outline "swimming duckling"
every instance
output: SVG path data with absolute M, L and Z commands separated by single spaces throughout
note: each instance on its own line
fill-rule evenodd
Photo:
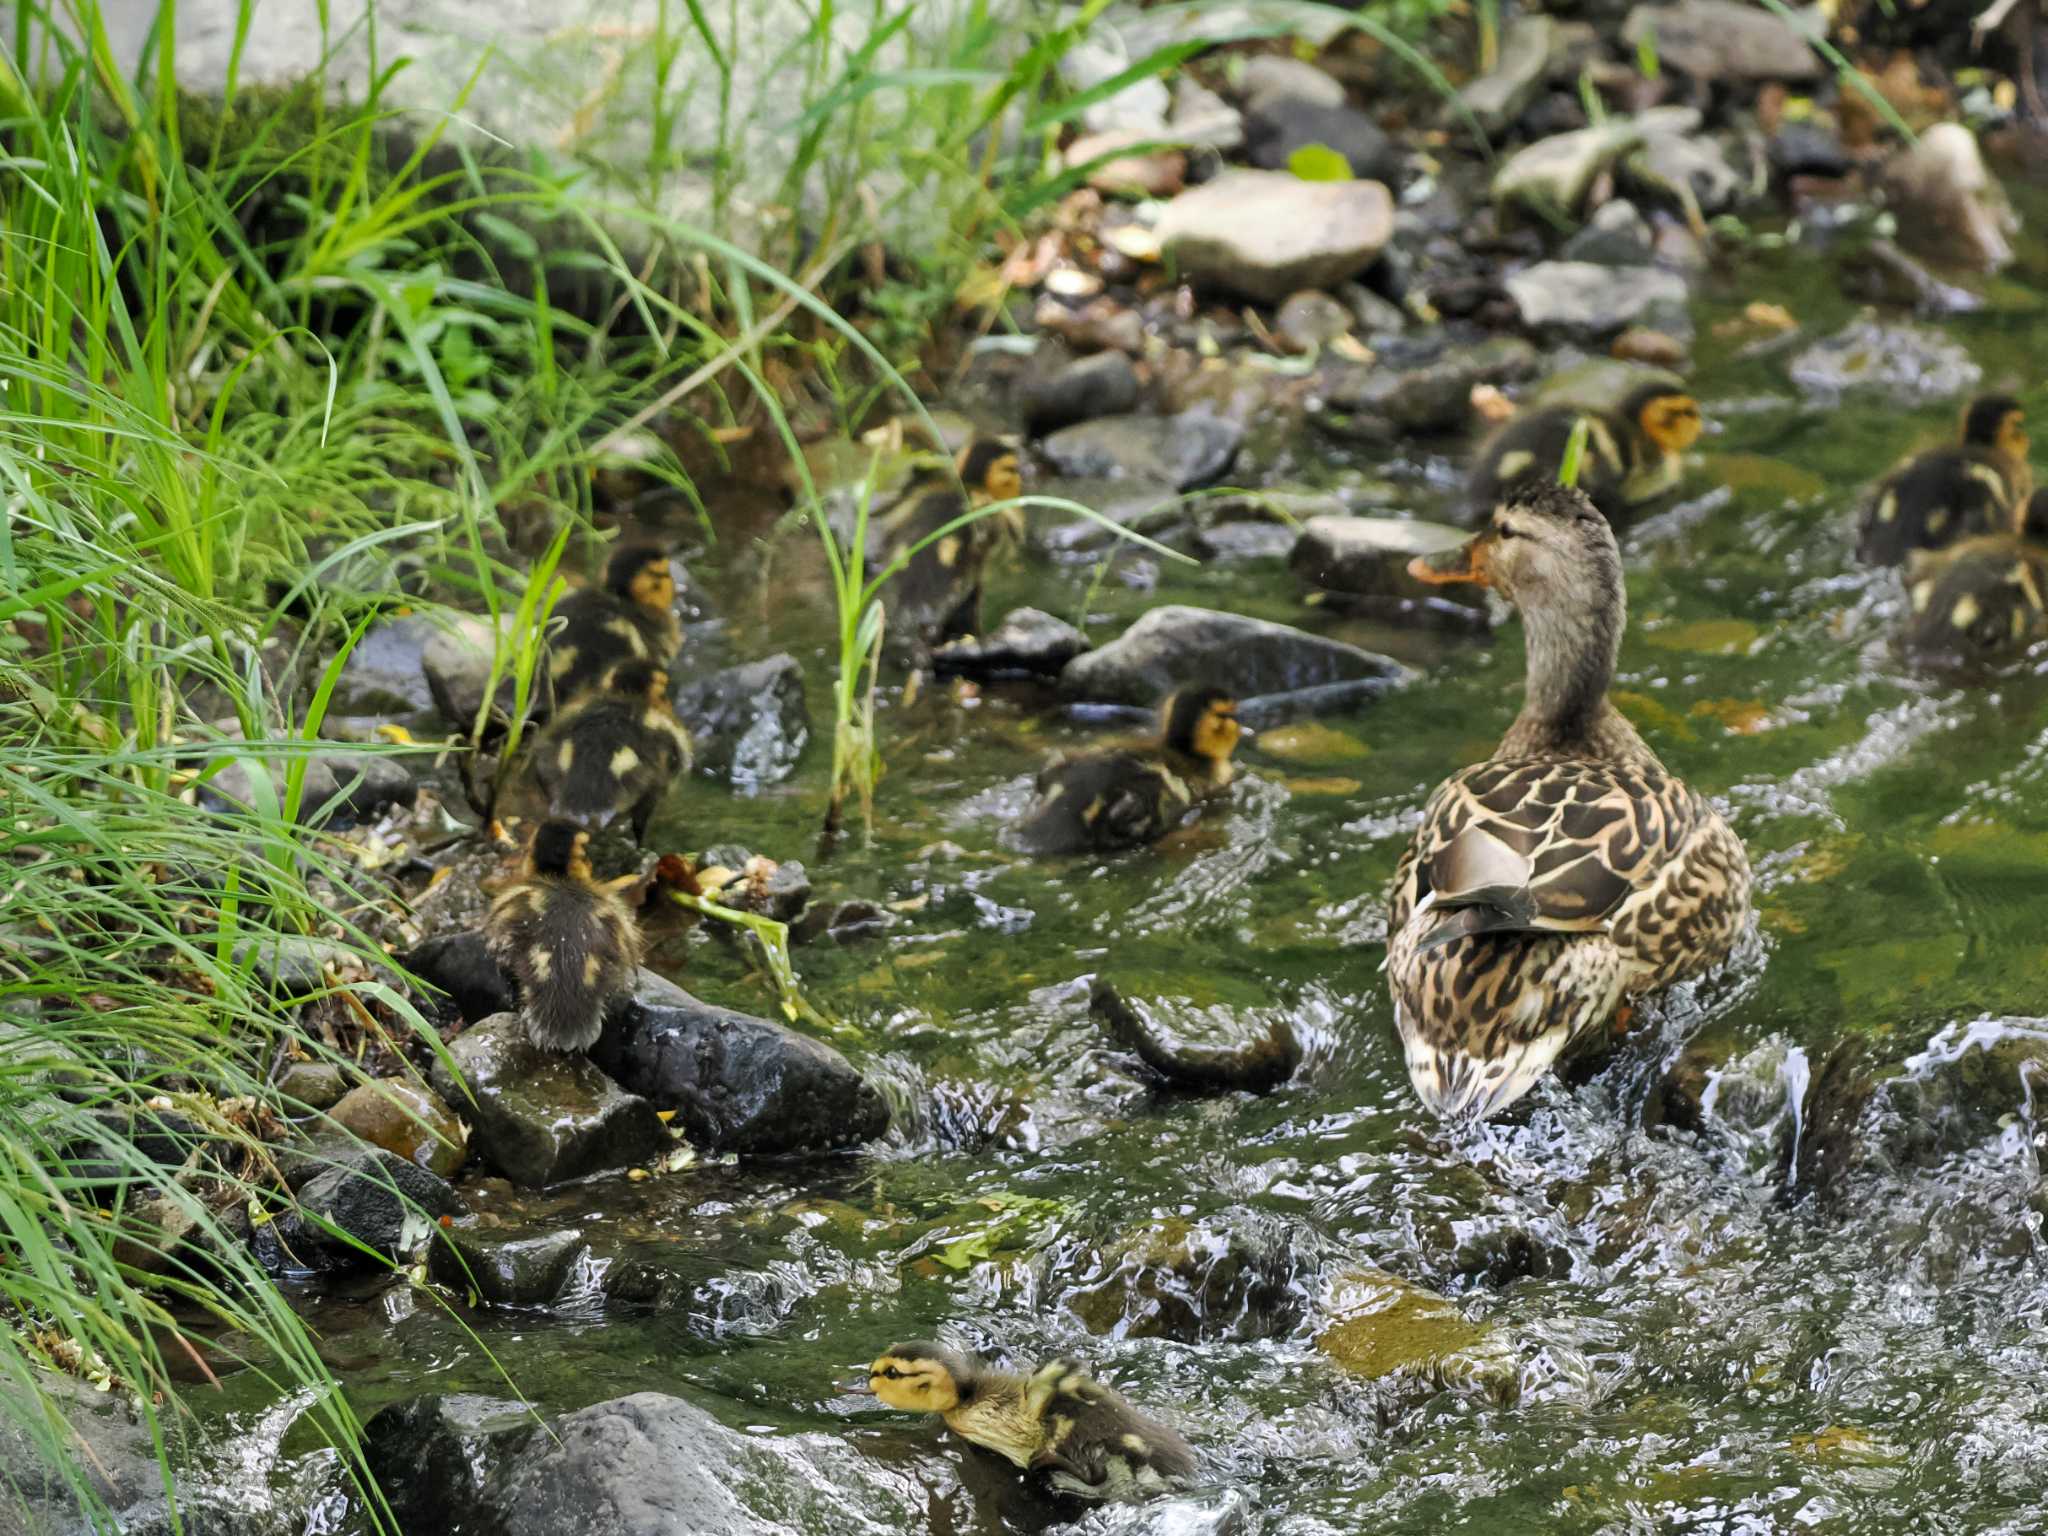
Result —
M 522 877 L 499 894 L 487 913 L 483 929 L 490 954 L 518 984 L 521 1017 L 535 1046 L 556 1053 L 584 1052 L 599 1039 L 607 1005 L 632 987 L 642 944 L 636 919 L 614 887 L 595 881 L 588 856 L 589 831 L 565 821 L 549 821 L 537 828 Z
M 1021 495 L 1022 481 L 1016 449 L 996 438 L 974 438 L 961 449 L 954 464 L 959 486 L 952 475 L 925 475 L 878 519 L 869 554 L 870 569 L 877 574 L 902 557 L 907 561 L 890 581 L 884 595 L 892 646 L 922 662 L 933 645 L 980 630 L 983 575 L 989 555 L 1018 530 L 1015 515 L 985 517 L 935 538 L 931 537 L 969 511 Z
M 551 615 L 551 634 L 548 645 L 548 676 L 557 706 L 564 706 L 601 685 L 608 670 L 624 661 L 646 661 L 667 668 L 681 646 L 681 627 L 673 609 L 677 589 L 667 553 L 654 546 L 637 544 L 620 547 L 608 560 L 603 584 L 573 592 L 557 603 Z
M 1410 573 L 1423 581 L 1476 583 L 1496 589 L 1521 612 L 1527 642 L 1526 699 L 1491 757 L 1453 773 L 1432 794 L 1393 879 L 1385 969 L 1411 1081 L 1425 1105 L 1446 1119 L 1485 1118 L 1514 1104 L 1574 1041 L 1605 1025 L 1637 997 L 1708 970 L 1728 955 L 1749 916 L 1751 876 L 1744 845 L 1710 802 L 1669 771 L 1608 697 L 1627 619 L 1621 560 L 1612 528 L 1581 493 L 1563 486 L 1529 484 L 1509 493 L 1481 533 L 1461 547 L 1411 562 Z
M 1682 454 L 1696 442 L 1703 428 L 1699 404 L 1685 389 L 1655 380 L 1635 388 L 1613 412 L 1558 405 L 1537 408 L 1512 417 L 1492 433 L 1480 447 L 1467 486 L 1468 503 L 1478 512 L 1490 512 L 1510 484 L 1530 478 L 1555 481 L 1576 424 L 1583 419 L 1589 426 L 1577 484 L 1610 521 L 1677 488 L 1682 475 Z
M 1142 1412 L 1069 1360 L 1048 1361 L 1027 1377 L 1003 1372 L 946 1345 L 919 1342 L 894 1345 L 870 1366 L 869 1385 L 884 1404 L 908 1412 L 939 1413 L 953 1432 L 1044 1478 L 1056 1490 L 1090 1500 L 1126 1499 L 1187 1488 L 1198 1474 L 1193 1450 L 1181 1435 Z
M 1986 665 L 2006 659 L 2048 633 L 2048 490 L 2038 491 L 2022 506 L 2016 531 L 1965 540 L 1940 551 L 1911 551 L 1906 565 L 1906 584 L 1911 610 L 1903 640 L 1908 651 L 1924 661 L 1955 666 Z
M 603 827 L 622 812 L 630 812 L 633 834 L 640 839 L 663 792 L 678 773 L 686 771 L 692 762 L 692 744 L 668 697 L 669 675 L 654 663 L 635 661 L 615 665 L 607 674 L 602 690 L 587 694 L 556 717 L 537 743 L 533 769 L 555 816 Z
M 1034 853 L 1112 852 L 1156 841 L 1177 826 L 1194 803 L 1225 788 L 1233 778 L 1232 754 L 1245 732 L 1236 718 L 1237 702 L 1222 689 L 1206 687 L 1177 691 L 1162 705 L 1162 737 L 1151 753 L 1113 748 L 1057 756 L 1041 770 L 1036 783 L 1037 800 L 1017 833 L 1019 845 Z
M 1916 549 L 1940 549 L 1965 539 L 2008 531 L 2014 507 L 2025 501 L 2032 484 L 2026 460 L 2029 444 L 2020 403 L 2009 395 L 1988 395 L 1972 401 L 1963 411 L 1959 443 L 1918 455 L 1896 470 L 1881 484 L 1865 512 L 1858 545 L 1858 559 L 1873 565 L 1899 565 Z

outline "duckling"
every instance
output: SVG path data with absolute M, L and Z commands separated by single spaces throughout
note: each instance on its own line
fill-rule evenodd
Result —
M 1461 547 L 1412 562 L 1409 573 L 1426 582 L 1473 582 L 1492 587 L 1520 609 L 1527 635 L 1527 689 L 1522 709 L 1491 757 L 1449 776 L 1428 799 L 1420 826 L 1397 868 L 1390 900 L 1386 970 L 1411 1082 L 1426 1105 L 1445 1119 L 1486 1118 L 1517 1101 L 1569 1045 L 1625 1011 L 1632 998 L 1705 971 L 1726 957 L 1748 918 L 1751 875 L 1743 844 L 1709 802 L 1668 771 L 1608 697 L 1626 623 L 1622 568 L 1613 530 L 1587 497 L 1572 488 L 1531 483 L 1512 492 L 1478 535 Z
M 905 1411 L 941 1414 L 952 1432 L 1007 1459 L 1023 1470 L 1041 1475 L 1054 1490 L 1090 1500 L 1128 1499 L 1190 1487 L 1198 1471 L 1193 1450 L 1180 1434 L 1142 1412 L 1069 1359 L 1047 1362 L 1026 1377 L 1003 1372 L 946 1345 L 919 1342 L 894 1345 L 870 1366 L 869 1386 L 885 1405 Z
M 2020 510 L 2016 531 L 1965 540 L 1941 551 L 1912 550 L 1906 564 L 1906 584 L 1911 610 L 1903 640 L 1908 652 L 1925 661 L 1960 666 L 1991 664 L 2006 659 L 2048 633 L 2048 490 L 2036 491 Z
M 1576 424 L 1583 419 L 1589 427 L 1577 485 L 1610 521 L 1677 488 L 1682 475 L 1682 454 L 1698 440 L 1703 423 L 1697 400 L 1682 388 L 1655 381 L 1636 387 L 1613 413 L 1555 404 L 1514 415 L 1491 434 L 1480 447 L 1468 483 L 1469 505 L 1483 513 L 1493 509 L 1509 485 L 1528 478 L 1555 480 Z
M 521 1017 L 534 1044 L 546 1052 L 585 1052 L 598 1039 L 608 1004 L 631 989 L 640 957 L 641 939 L 636 920 L 615 888 L 595 881 L 588 856 L 589 831 L 559 819 L 542 824 L 536 831 L 522 877 L 498 894 L 485 917 L 484 934 L 490 954 L 518 984 Z
M 979 631 L 981 620 L 982 579 L 988 558 L 1004 539 L 1017 533 L 1017 518 L 987 517 L 933 538 L 943 528 L 972 510 L 1021 495 L 1022 483 L 1016 449 L 996 438 L 975 438 L 962 447 L 954 463 L 959 486 L 952 475 L 925 475 L 879 518 L 869 557 L 871 572 L 880 573 L 900 559 L 906 561 L 891 580 L 884 596 L 892 647 L 921 663 L 935 644 Z
M 635 839 L 644 838 L 647 822 L 667 785 L 692 763 L 692 744 L 668 697 L 669 675 L 654 663 L 633 660 L 610 668 L 601 691 L 590 692 L 556 717 L 535 747 L 534 772 L 554 815 L 603 827 L 622 812 L 629 812 Z
M 552 633 L 548 645 L 548 678 L 557 705 L 566 705 L 601 685 L 607 671 L 622 661 L 646 661 L 667 668 L 681 647 L 681 629 L 673 608 L 677 588 L 667 552 L 651 545 L 635 544 L 619 547 L 608 560 L 603 584 L 573 592 L 556 604 L 551 616 Z
M 1203 687 L 1177 691 L 1162 705 L 1162 736 L 1151 753 L 1114 749 L 1060 755 L 1044 766 L 1036 782 L 1036 801 L 1017 833 L 1019 845 L 1034 853 L 1112 852 L 1154 842 L 1178 825 L 1195 802 L 1225 789 L 1235 775 L 1231 755 L 1246 733 L 1237 720 L 1237 702 L 1220 688 Z
M 1959 443 L 1912 457 L 1884 481 L 1864 512 L 1857 557 L 1870 565 L 1900 565 L 1914 549 L 1940 549 L 1968 538 L 2008 531 L 2013 508 L 2026 500 L 2032 484 L 2026 460 L 2029 444 L 2020 402 L 2008 395 L 1987 395 L 1971 401 L 1962 413 Z

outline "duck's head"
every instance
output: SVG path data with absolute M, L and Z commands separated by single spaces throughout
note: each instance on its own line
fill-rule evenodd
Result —
M 1474 583 L 1493 588 L 1524 611 L 1534 608 L 1594 610 L 1606 606 L 1622 588 L 1618 547 L 1611 526 L 1581 491 L 1549 482 L 1528 479 L 1506 490 L 1483 531 L 1460 546 L 1412 561 L 1408 572 L 1417 579 L 1431 584 Z
M 1624 400 L 1621 410 L 1623 417 L 1667 455 L 1682 454 L 1698 440 L 1704 423 L 1698 401 L 1684 390 L 1665 383 L 1652 383 L 1639 387 Z
M 969 441 L 960 451 L 955 460 L 955 467 L 961 481 L 977 505 L 1010 500 L 1022 494 L 1023 486 L 1019 457 L 1015 448 L 1008 443 L 993 437 L 977 437 Z
M 1212 686 L 1182 689 L 1169 696 L 1162 707 L 1162 739 L 1167 749 L 1218 766 L 1227 763 L 1245 733 L 1237 717 L 1238 701 L 1224 690 Z
M 607 563 L 606 586 L 614 595 L 656 612 L 666 613 L 672 608 L 677 590 L 667 551 L 651 545 L 628 545 L 617 550 Z
M 870 1365 L 867 1383 L 879 1399 L 889 1407 L 911 1412 L 944 1413 L 954 1410 L 971 1396 L 978 1371 L 972 1359 L 961 1351 L 934 1342 L 911 1342 L 893 1345 Z
M 588 854 L 590 834 L 585 828 L 566 821 L 552 820 L 542 823 L 536 830 L 529 852 L 529 867 L 532 874 L 588 881 L 593 877 Z
M 609 693 L 645 700 L 648 704 L 666 704 L 670 679 L 666 670 L 655 663 L 644 661 L 626 661 L 614 665 L 606 674 L 605 687 Z
M 2018 461 L 2024 461 L 2031 444 L 2024 425 L 2025 413 L 2019 401 L 2011 395 L 1994 394 L 1975 398 L 1965 408 L 1960 426 L 1963 445 L 1994 451 Z

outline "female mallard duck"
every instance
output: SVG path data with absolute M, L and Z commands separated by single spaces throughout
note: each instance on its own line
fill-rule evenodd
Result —
M 1433 794 L 1393 880 L 1386 967 L 1411 1080 L 1426 1104 L 1444 1118 L 1487 1118 L 1520 1098 L 1573 1040 L 1608 1021 L 1630 998 L 1703 971 L 1727 955 L 1747 916 L 1751 876 L 1742 843 L 1707 801 L 1671 774 L 1607 698 L 1626 618 L 1622 571 L 1613 531 L 1583 494 L 1561 486 L 1531 484 L 1496 508 L 1487 528 L 1462 547 L 1412 563 L 1411 574 L 1430 582 L 1469 581 L 1492 587 L 1521 609 L 1527 636 L 1527 693 L 1522 709 L 1492 757 L 1450 777 Z
M 666 668 L 681 646 L 681 628 L 674 611 L 676 584 L 667 552 L 649 545 L 627 545 L 615 551 L 607 563 L 604 583 L 569 594 L 553 608 L 547 656 L 549 681 L 557 704 L 566 705 L 600 685 L 611 668 L 623 662 L 644 661 Z
M 1938 550 L 1967 538 L 2004 532 L 2010 527 L 2014 508 L 2027 499 L 2032 479 L 2026 461 L 2029 443 L 2019 402 L 2008 395 L 1989 395 L 1974 400 L 1964 409 L 1958 443 L 1915 456 L 1883 481 L 1865 512 L 1858 545 L 1859 560 L 1876 565 L 1901 565 L 1915 549 Z
M 1053 1489 L 1087 1499 L 1126 1499 L 1190 1487 L 1198 1471 L 1193 1450 L 1179 1434 L 1135 1408 L 1117 1392 L 1097 1382 L 1071 1360 L 1051 1360 L 1026 1377 L 1003 1372 L 944 1345 L 922 1342 L 895 1345 L 870 1366 L 869 1385 L 884 1404 L 905 1411 L 941 1414 L 951 1431 L 1046 1479 Z
M 637 922 L 616 889 L 594 880 L 588 856 L 589 831 L 564 821 L 550 821 L 537 828 L 522 877 L 497 895 L 485 918 L 484 933 L 490 954 L 518 985 L 521 1017 L 535 1046 L 556 1053 L 584 1052 L 599 1038 L 607 1005 L 632 987 L 642 946 Z
M 1244 733 L 1236 717 L 1237 702 L 1220 688 L 1184 689 L 1170 696 L 1162 708 L 1162 736 L 1153 751 L 1099 750 L 1058 756 L 1041 770 L 1036 783 L 1037 799 L 1018 832 L 1018 844 L 1032 853 L 1112 852 L 1154 842 L 1177 826 L 1195 802 L 1227 787 L 1233 776 L 1232 754 Z
M 1469 505 L 1482 513 L 1494 507 L 1509 486 L 1528 478 L 1555 481 L 1568 444 L 1579 421 L 1588 425 L 1578 485 L 1610 520 L 1675 489 L 1682 476 L 1682 454 L 1696 442 L 1703 426 L 1699 404 L 1685 389 L 1663 381 L 1637 386 L 1613 412 L 1562 405 L 1542 407 L 1516 415 L 1499 427 L 1480 448 L 1468 484 Z
M 692 753 L 689 735 L 676 716 L 668 692 L 668 673 L 652 663 L 635 661 L 616 665 L 608 672 L 601 691 L 588 693 L 556 717 L 535 746 L 534 771 L 553 815 L 602 827 L 623 812 L 629 813 L 635 839 L 643 838 L 654 808 L 672 780 L 691 765 Z
M 950 473 L 921 476 L 878 521 L 868 560 L 876 572 L 888 569 L 899 557 L 907 561 L 890 581 L 885 604 L 894 645 L 922 659 L 938 642 L 979 631 L 983 574 L 989 557 L 1013 528 L 997 517 L 982 518 L 940 535 L 940 530 L 973 510 L 1021 495 L 1022 483 L 1016 449 L 995 438 L 975 438 L 960 450 Z
M 1906 650 L 1925 661 L 1964 666 L 1989 664 L 2006 659 L 2048 633 L 2048 490 L 2037 491 L 2020 509 L 2017 531 L 1972 538 L 1938 551 L 1914 550 L 1907 560 L 1906 582 L 1911 610 L 1905 633 Z

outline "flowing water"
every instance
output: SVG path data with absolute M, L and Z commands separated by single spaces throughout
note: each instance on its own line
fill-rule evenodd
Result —
M 1786 351 L 1756 357 L 1714 328 L 1756 297 L 1787 304 L 1816 337 L 1850 317 L 1822 261 L 1799 252 L 1743 262 L 1708 284 L 1695 380 L 1713 423 L 1680 504 L 1625 535 L 1631 614 L 1617 695 L 1666 762 L 1727 807 L 1758 872 L 1758 929 L 1724 973 L 1652 1005 L 1621 1049 L 1581 1083 L 1547 1082 L 1511 1123 L 1449 1135 L 1419 1109 L 1405 1080 L 1380 967 L 1387 879 L 1433 783 L 1490 748 L 1513 714 L 1523 659 L 1516 625 L 1475 641 L 1313 618 L 1278 562 L 1196 569 L 1140 561 L 1135 580 L 1032 560 L 998 580 L 990 611 L 1020 600 L 1091 620 L 1099 637 L 1153 603 L 1184 600 L 1312 625 L 1421 667 L 1417 682 L 1356 713 L 1273 733 L 1224 804 L 1157 850 L 1103 863 L 1017 861 L 1000 840 L 1046 750 L 1104 733 L 1029 691 L 935 692 L 883 718 L 888 762 L 873 833 L 813 870 L 822 888 L 911 906 L 879 940 L 797 952 L 805 985 L 900 1103 L 893 1139 L 854 1158 L 603 1180 L 523 1200 L 486 1186 L 484 1204 L 581 1226 L 684 1277 L 665 1308 L 577 1299 L 548 1311 L 454 1315 L 388 1282 L 314 1312 L 361 1411 L 422 1391 L 504 1392 L 499 1365 L 544 1412 L 649 1388 L 689 1396 L 739 1427 L 832 1432 L 929 1487 L 934 1532 L 1034 1531 L 1062 1517 L 989 1458 L 840 1386 L 892 1340 L 940 1334 L 1025 1364 L 1062 1351 L 1084 1359 L 1190 1434 L 1214 1479 L 1252 1492 L 1263 1532 L 2041 1531 L 2048 1516 L 2048 1272 L 2038 1124 L 2018 1104 L 1973 1147 L 1821 1204 L 1790 1188 L 1785 1158 L 1805 1084 L 1840 1041 L 1864 1036 L 1881 1062 L 1951 1053 L 1968 1021 L 1997 1018 L 2022 1037 L 2048 1009 L 2048 685 L 2038 664 L 1972 687 L 1912 673 L 1894 655 L 1897 579 L 1853 563 L 1853 511 L 1866 484 L 1909 446 L 1947 433 L 1955 405 L 1805 399 L 1786 382 Z M 1269 1096 L 1184 1097 L 1160 1091 L 1089 1016 L 1094 974 L 1289 1019 L 1308 1050 L 1295 1080 Z M 782 546 L 767 631 L 751 544 L 728 537 L 705 565 L 739 655 L 790 647 L 809 659 L 813 710 L 826 709 L 826 613 L 807 542 Z M 1401 1335 L 1425 1354 L 1450 1342 L 1479 1365 L 1368 1377 L 1316 1346 L 1362 1278 L 1382 1271 L 1449 1297 L 1457 1315 Z M 672 801 L 671 838 L 811 857 L 829 753 L 815 742 L 796 781 L 744 800 L 699 781 Z M 2034 385 L 2048 256 L 2035 242 L 1984 315 L 1947 323 L 1996 384 Z M 768 996 L 726 947 L 704 941 L 678 979 L 712 999 L 768 1012 Z M 1448 443 L 1374 465 L 1430 516 L 1456 468 Z M 1704 1127 L 1665 1111 L 1686 1055 L 1716 1067 Z M 290 1418 L 251 1382 L 229 1384 L 235 1420 L 259 1441 Z M 332 1476 L 299 1436 L 287 1436 L 299 1479 Z M 311 1528 L 357 1528 L 337 1493 Z

